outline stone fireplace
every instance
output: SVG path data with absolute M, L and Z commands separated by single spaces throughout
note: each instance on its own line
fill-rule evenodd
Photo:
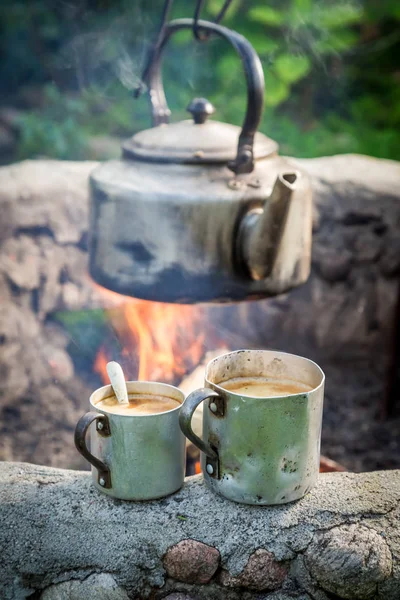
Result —
M 399 347 L 400 209 L 399 164 L 355 155 L 298 161 L 312 178 L 314 190 L 314 234 L 312 276 L 304 286 L 275 299 L 225 306 L 161 307 L 138 306 L 136 300 L 110 297 L 87 276 L 88 176 L 96 164 L 33 160 L 0 169 L 0 371 L 2 375 L 0 459 L 6 461 L 1 469 L 1 529 L 5 571 L 2 595 L 6 598 L 181 598 L 270 598 L 274 600 L 400 597 L 398 526 L 400 484 L 398 471 L 367 472 L 400 467 L 400 425 L 398 395 Z M 89 393 L 102 384 L 102 360 L 120 359 L 129 378 L 158 378 L 189 389 L 197 384 L 208 352 L 243 347 L 277 348 L 312 358 L 321 365 L 327 375 L 322 452 L 354 473 L 323 475 L 318 487 L 299 503 L 271 509 L 241 507 L 210 494 L 199 477 L 188 479 L 180 493 L 160 502 L 129 504 L 101 497 L 91 487 L 87 473 L 59 470 L 87 468 L 73 446 L 73 427 L 88 406 Z M 168 325 L 162 337 L 174 337 L 168 362 L 157 338 L 157 321 Z M 127 340 L 126 313 L 131 311 L 140 325 Z M 144 364 L 137 350 L 149 337 L 154 342 Z M 156 365 L 148 361 L 156 355 L 162 357 Z
M 85 468 L 73 446 L 72 431 L 79 416 L 87 409 L 89 393 L 104 382 L 104 362 L 113 359 L 121 361 L 129 378 L 158 379 L 184 386 L 186 392 L 201 382 L 202 368 L 193 381 L 193 370 L 206 359 L 206 352 L 250 347 L 273 348 L 303 355 L 318 361 L 327 375 L 322 452 L 354 472 L 399 466 L 399 420 L 383 418 L 396 410 L 397 328 L 400 267 L 399 236 L 400 209 L 398 188 L 399 166 L 393 162 L 354 156 L 299 161 L 314 179 L 314 223 L 313 270 L 307 284 L 279 298 L 227 306 L 199 305 L 190 306 L 166 305 L 123 298 L 93 284 L 87 273 L 88 175 L 97 163 L 29 161 L 0 169 L 1 246 L 0 251 L 0 286 L 2 298 L 0 320 L 2 391 L 0 407 L 2 418 L 0 459 L 21 460 L 67 468 Z

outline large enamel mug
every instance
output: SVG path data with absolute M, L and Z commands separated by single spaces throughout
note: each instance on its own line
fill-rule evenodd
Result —
M 324 374 L 318 365 L 305 358 L 281 352 L 262 350 L 240 350 L 216 358 L 206 365 L 205 387 L 194 392 L 187 397 L 180 412 L 181 431 L 201 450 L 201 467 L 206 482 L 214 491 L 231 500 L 248 504 L 263 505 L 283 504 L 301 498 L 315 485 L 319 470 L 320 447 L 324 386 Z M 307 385 L 311 391 L 273 397 L 249 397 L 222 388 L 224 381 L 237 377 L 261 377 L 296 381 Z M 196 407 L 205 400 L 203 415 L 203 440 L 192 431 L 191 420 Z

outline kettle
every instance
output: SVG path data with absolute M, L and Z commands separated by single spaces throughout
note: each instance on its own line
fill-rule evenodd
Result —
M 257 131 L 263 110 L 264 78 L 260 60 L 252 46 L 243 36 L 216 23 L 199 20 L 200 29 L 224 38 L 232 44 L 242 61 L 247 83 L 247 108 L 242 128 L 210 119 L 215 109 L 205 98 L 195 98 L 187 108 L 193 118 L 169 125 L 170 112 L 164 95 L 160 67 L 162 51 L 173 33 L 193 27 L 193 19 L 177 19 L 165 25 L 146 76 L 154 127 L 138 133 L 124 143 L 122 159 L 109 161 L 96 168 L 91 175 L 91 215 L 89 245 L 89 272 L 97 283 L 118 293 L 154 301 L 184 303 L 207 302 L 230 302 L 275 296 L 303 283 L 309 275 L 311 255 L 312 205 L 311 186 L 307 176 L 278 154 L 278 143 Z

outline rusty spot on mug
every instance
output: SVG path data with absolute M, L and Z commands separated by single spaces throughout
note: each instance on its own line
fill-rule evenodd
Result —
M 208 437 L 208 441 L 211 446 L 217 448 L 219 444 L 219 439 L 215 433 L 214 432 L 210 432 Z
M 293 473 L 297 471 L 297 463 L 286 458 L 283 458 L 282 462 L 281 471 L 287 473 Z

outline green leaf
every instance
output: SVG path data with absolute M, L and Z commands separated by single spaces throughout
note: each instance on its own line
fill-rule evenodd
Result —
M 293 8 L 298 11 L 302 13 L 306 13 L 310 11 L 312 7 L 312 0 L 293 0 Z
M 310 60 L 305 56 L 299 56 L 288 54 L 280 54 L 274 63 L 274 70 L 282 81 L 290 84 L 298 81 L 308 74 L 311 68 Z
M 284 14 L 268 6 L 262 7 L 255 7 L 250 10 L 248 14 L 249 18 L 254 21 L 261 23 L 265 25 L 274 26 L 279 26 L 283 24 L 285 19 Z
M 224 22 L 237 14 L 241 4 L 241 0 L 234 0 L 229 7 L 226 13 L 225 12 Z M 207 8 L 212 15 L 215 16 L 219 13 L 223 5 L 223 0 L 209 0 Z M 206 18 L 205 16 L 201 18 Z
M 362 6 L 354 4 L 337 4 L 336 2 L 329 6 L 321 6 L 317 17 L 318 25 L 323 28 L 334 29 L 352 25 L 361 22 L 363 15 L 363 10 Z
M 276 106 L 280 104 L 288 98 L 290 90 L 288 85 L 283 81 L 280 80 L 276 77 L 270 72 L 265 73 L 265 104 L 268 106 Z
M 269 37 L 265 34 L 254 34 L 249 36 L 249 40 L 252 44 L 257 52 L 257 53 L 262 54 L 270 54 L 276 51 L 279 47 L 279 43 Z

